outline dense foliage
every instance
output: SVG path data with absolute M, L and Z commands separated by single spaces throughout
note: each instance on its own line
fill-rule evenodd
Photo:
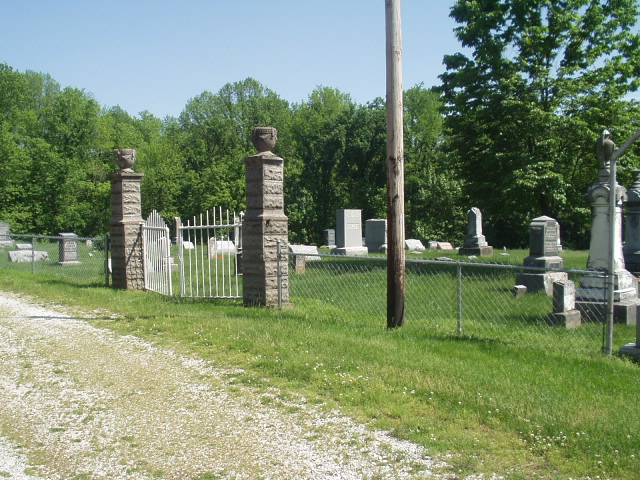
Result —
M 589 209 L 582 196 L 596 176 L 599 166 L 594 157 L 594 141 L 607 127 L 619 141 L 626 141 L 638 128 L 638 106 L 625 100 L 625 95 L 637 90 L 640 80 L 640 36 L 632 30 L 640 14 L 636 0 L 457 0 L 450 15 L 459 23 L 455 33 L 462 44 L 470 50 L 471 56 L 459 53 L 445 57 L 446 73 L 440 76 L 446 109 L 447 147 L 469 200 L 483 211 L 486 224 L 494 226 L 489 233 L 493 240 L 510 245 L 526 245 L 529 220 L 543 213 L 558 219 L 569 243 L 584 243 L 589 225 Z M 636 157 L 629 153 L 622 161 L 623 178 Z
M 605 127 L 619 144 L 638 130 L 639 105 L 627 96 L 640 86 L 640 38 L 634 30 L 640 12 L 636 0 L 457 0 L 450 13 L 459 25 L 455 32 L 466 52 L 446 56 L 442 84 L 436 90 L 419 85 L 405 91 L 405 218 L 407 238 L 460 242 L 465 235 L 466 211 L 476 205 L 483 213 L 486 236 L 494 246 L 526 246 L 530 220 L 546 214 L 560 220 L 565 246 L 587 246 L 590 210 L 583 194 L 596 177 L 598 167 L 592 145 Z M 285 198 L 292 242 L 321 243 L 323 230 L 334 227 L 336 208 L 360 208 L 364 219 L 386 217 L 385 100 L 377 98 L 365 105 L 355 104 L 347 93 L 320 86 L 303 102 L 292 105 L 252 78 L 223 86 L 217 93 L 205 91 L 188 102 L 178 118 L 159 119 L 145 111 L 133 117 L 119 107 L 103 108 L 85 91 L 62 87 L 46 74 L 16 71 L 0 63 L 0 220 L 10 222 L 14 232 L 50 234 L 71 230 L 81 235 L 101 235 L 108 231 L 110 175 L 117 169 L 112 157 L 114 148 L 137 148 L 137 171 L 143 172 L 143 215 L 156 208 L 171 224 L 177 215 L 186 220 L 215 207 L 240 211 L 245 207 L 244 157 L 253 153 L 250 137 L 254 125 L 276 126 L 280 139 L 275 152 L 285 159 Z M 620 160 L 620 178 L 627 187 L 639 156 L 632 150 Z

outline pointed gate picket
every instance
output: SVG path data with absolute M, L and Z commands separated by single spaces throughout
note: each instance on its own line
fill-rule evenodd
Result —
M 166 295 L 173 295 L 172 280 L 172 272 L 171 267 L 172 263 L 170 232 L 167 225 L 158 212 L 153 210 L 142 226 L 143 238 L 145 289 Z
M 242 254 L 241 233 L 243 212 L 237 215 L 228 211 L 224 212 L 219 208 L 213 210 L 212 216 L 208 211 L 184 225 L 179 217 L 176 217 L 177 238 L 179 245 L 181 292 L 182 297 L 215 298 L 242 298 Z

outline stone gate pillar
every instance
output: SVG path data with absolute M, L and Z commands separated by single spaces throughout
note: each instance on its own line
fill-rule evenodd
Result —
M 131 169 L 136 159 L 136 149 L 115 149 L 115 155 L 116 163 L 120 166 L 120 170 L 111 176 L 111 199 L 112 215 L 110 223 L 111 245 L 112 283 L 113 288 L 140 290 L 144 289 L 144 274 L 141 226 L 143 222 L 141 215 L 141 181 L 144 174 L 135 172 Z
M 278 280 L 280 275 L 282 285 L 281 300 L 284 305 L 289 304 L 288 273 L 288 260 L 281 261 L 281 271 L 278 273 L 278 242 L 283 252 L 287 252 L 288 240 L 288 219 L 284 213 L 284 205 L 283 184 L 284 178 L 283 159 L 271 152 L 277 140 L 277 130 L 272 127 L 256 127 L 253 132 L 253 142 L 259 153 L 245 158 L 246 170 L 247 211 L 242 226 L 244 301 L 245 306 L 278 306 L 279 301 Z

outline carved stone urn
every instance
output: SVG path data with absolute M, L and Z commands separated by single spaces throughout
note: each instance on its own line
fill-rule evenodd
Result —
M 136 160 L 136 149 L 114 149 L 116 163 L 117 163 L 121 170 L 128 171 L 132 171 L 131 168 Z
M 276 128 L 272 127 L 255 127 L 252 134 L 252 141 L 259 153 L 271 153 L 276 144 L 277 140 L 277 132 Z

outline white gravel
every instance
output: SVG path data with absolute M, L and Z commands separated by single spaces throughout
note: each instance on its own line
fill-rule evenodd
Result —
M 36 305 L 12 293 L 0 292 L 0 478 L 26 479 L 264 479 L 410 479 L 452 478 L 442 472 L 446 464 L 434 461 L 421 446 L 392 438 L 386 432 L 372 431 L 337 412 L 307 402 L 304 398 L 286 395 L 274 388 L 257 390 L 234 383 L 242 371 L 222 369 L 204 361 L 188 358 L 130 336 L 121 336 L 73 318 L 57 310 Z

